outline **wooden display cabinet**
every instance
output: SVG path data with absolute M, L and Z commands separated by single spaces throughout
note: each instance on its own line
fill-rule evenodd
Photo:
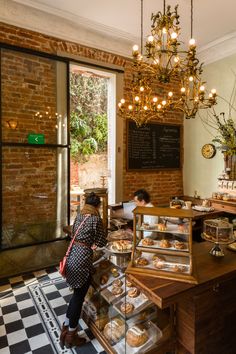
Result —
M 94 264 L 95 272 L 93 276 L 93 286 L 87 294 L 83 308 L 82 317 L 93 333 L 103 346 L 107 353 L 118 354 L 143 353 L 156 354 L 174 353 L 174 321 L 173 317 L 174 313 L 174 306 L 170 306 L 162 310 L 155 305 L 144 293 L 142 288 L 135 286 L 132 282 L 128 282 L 129 276 L 125 275 L 122 269 L 116 267 L 117 276 L 114 276 L 114 265 L 106 259 L 102 259 Z M 145 329 L 146 340 L 142 344 L 129 346 L 126 337 L 128 331 L 132 328 L 137 326 L 141 329 Z M 116 287 L 112 284 L 119 279 L 120 281 L 121 294 L 114 295 L 113 290 Z M 128 303 L 132 304 L 133 308 L 129 313 L 122 312 L 121 306 Z M 137 296 L 133 297 L 129 296 L 129 291 L 137 288 Z M 105 273 L 108 277 L 107 282 L 102 284 L 100 282 L 101 278 Z M 119 326 L 115 327 L 118 322 Z
M 134 236 L 133 249 L 130 263 L 126 272 L 133 274 L 144 274 L 167 279 L 172 279 L 192 283 L 198 283 L 194 271 L 192 245 L 192 222 L 193 214 L 191 210 L 149 207 L 136 207 L 133 212 L 134 216 Z M 159 218 L 159 224 L 147 225 L 143 222 L 145 216 L 154 216 Z

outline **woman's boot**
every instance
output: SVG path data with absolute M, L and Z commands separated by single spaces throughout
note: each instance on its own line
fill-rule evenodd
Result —
M 63 350 L 65 343 L 65 338 L 68 331 L 69 326 L 67 325 L 66 327 L 63 323 L 60 336 L 60 345 Z
M 79 346 L 83 345 L 86 341 L 86 339 L 81 337 L 80 338 L 77 332 L 77 329 L 73 331 L 70 331 L 68 330 L 65 337 L 65 346 L 68 348 L 70 348 L 74 346 Z

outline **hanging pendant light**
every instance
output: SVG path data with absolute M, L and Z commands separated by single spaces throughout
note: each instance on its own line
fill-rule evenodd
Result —
M 169 111 L 180 111 L 184 113 L 186 118 L 194 118 L 199 110 L 209 108 L 216 104 L 216 90 L 213 88 L 207 97 L 205 88 L 205 83 L 201 78 L 203 64 L 200 63 L 196 55 L 196 44 L 193 38 L 193 0 L 191 0 L 191 37 L 188 50 L 180 50 L 180 27 L 178 11 L 178 5 L 176 5 L 173 12 L 168 4 L 166 8 L 166 2 L 163 0 L 163 13 L 159 11 L 151 16 L 152 23 L 151 36 L 149 36 L 145 46 L 145 52 L 143 55 L 143 0 L 141 0 L 141 52 L 139 52 L 139 47 L 135 45 L 132 52 L 133 60 L 133 67 L 132 65 L 133 76 L 130 88 L 130 96 L 126 101 L 123 97 L 119 104 L 119 114 L 124 118 L 134 120 L 138 126 L 146 123 L 150 120 L 156 120 L 165 115 Z M 165 98 L 160 98 L 155 94 L 153 88 L 160 82 L 163 86 L 167 83 L 171 83 L 172 80 L 179 83 L 179 97 L 176 97 L 172 91 L 168 92 Z
M 180 90 L 181 94 L 181 98 L 178 102 L 173 102 L 172 105 L 173 109 L 175 109 L 183 111 L 187 119 L 191 118 L 195 118 L 197 112 L 201 109 L 205 109 L 210 108 L 217 103 L 216 98 L 216 90 L 213 88 L 207 97 L 205 86 L 205 82 L 200 78 L 203 71 L 202 66 L 204 65 L 198 61 L 196 54 L 196 45 L 195 40 L 193 37 L 193 0 L 191 0 L 191 38 L 189 42 L 189 48 L 186 57 L 184 66 L 181 75 L 181 86 Z
M 145 68 L 142 63 L 143 53 L 143 0 L 141 0 L 141 52 L 138 60 L 134 60 L 132 68 L 132 80 L 131 84 L 129 88 L 129 97 L 126 99 L 122 98 L 118 104 L 119 110 L 119 115 L 125 119 L 131 119 L 135 122 L 137 126 L 141 126 L 151 120 L 160 118 L 164 115 L 167 108 L 172 97 L 172 92 L 169 93 L 166 99 L 158 97 L 153 91 L 152 87 L 153 79 Z M 133 48 L 133 53 L 138 52 L 138 47 L 136 44 Z
M 137 47 L 133 47 L 132 55 L 135 63 L 140 62 L 145 69 L 149 71 L 151 75 L 161 83 L 169 83 L 171 79 L 179 76 L 182 61 L 183 51 L 180 51 L 180 44 L 179 39 L 180 31 L 178 9 L 178 5 L 175 6 L 174 11 L 171 11 L 171 7 L 168 5 L 166 9 L 166 3 L 165 0 L 163 2 L 163 14 L 160 10 L 156 14 L 152 13 L 151 18 L 152 24 L 151 29 L 151 33 L 145 45 L 145 53 L 144 58 L 138 51 Z

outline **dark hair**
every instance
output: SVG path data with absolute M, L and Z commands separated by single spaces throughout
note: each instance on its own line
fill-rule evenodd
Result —
M 144 201 L 146 202 L 144 203 L 149 203 L 150 201 L 150 196 L 148 192 L 144 189 L 140 189 L 138 190 L 134 193 L 134 197 L 136 196 L 139 201 L 145 200 Z
M 98 196 L 93 192 L 90 193 L 86 196 L 85 203 L 91 205 L 95 207 L 99 206 L 101 202 L 100 197 Z

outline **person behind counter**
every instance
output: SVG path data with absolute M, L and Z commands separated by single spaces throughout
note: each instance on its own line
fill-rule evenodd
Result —
M 149 207 L 154 207 L 154 206 L 150 201 L 150 196 L 148 192 L 144 189 L 138 189 L 134 194 L 134 201 L 136 205 L 136 206 Z M 143 222 L 150 225 L 153 225 L 158 223 L 158 216 L 146 215 L 144 215 Z M 151 232 L 144 232 L 144 237 L 148 237 L 155 238 L 156 236 L 156 234 Z
M 60 338 L 60 343 L 63 348 L 66 344 L 66 347 L 81 346 L 86 342 L 85 338 L 79 337 L 77 330 L 78 322 L 79 320 L 84 299 L 91 283 L 92 264 L 93 252 L 96 248 L 105 246 L 107 242 L 103 225 L 98 209 L 101 203 L 100 199 L 96 194 L 92 192 L 86 198 L 84 207 L 81 212 L 77 215 L 72 228 L 72 239 L 81 222 L 84 222 L 76 237 L 67 261 L 66 268 L 66 280 L 68 284 L 73 290 L 73 294 L 68 307 L 62 328 Z

